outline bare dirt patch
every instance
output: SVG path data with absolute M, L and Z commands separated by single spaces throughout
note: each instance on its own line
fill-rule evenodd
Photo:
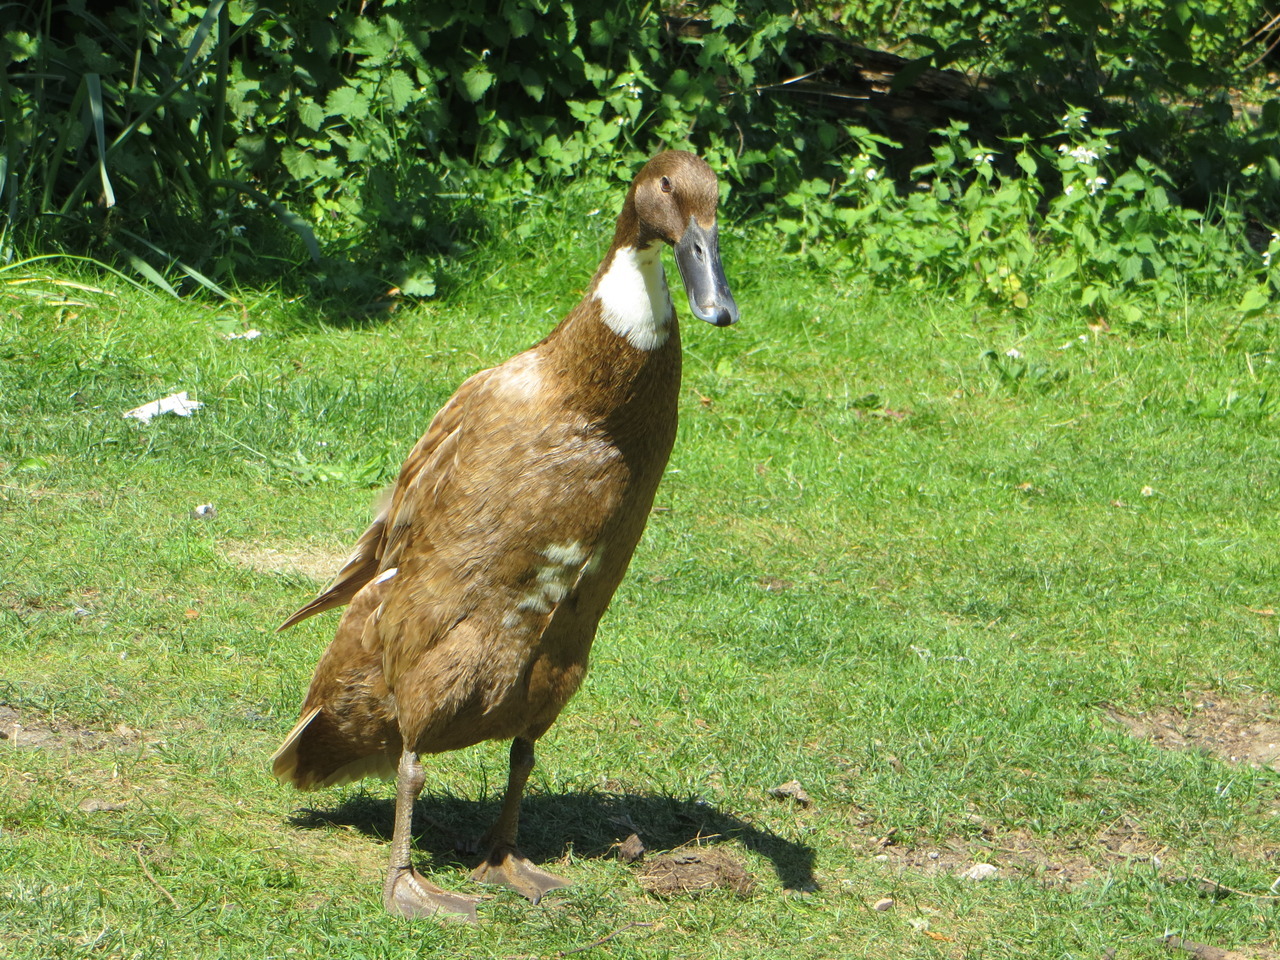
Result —
M 138 740 L 137 732 L 121 725 L 112 731 L 98 731 L 68 723 L 52 723 L 36 715 L 23 714 L 7 704 L 0 704 L 0 749 L 31 749 L 89 751 L 121 746 Z
M 223 551 L 225 558 L 232 563 L 262 573 L 282 574 L 289 573 L 298 574 L 318 582 L 329 582 L 344 563 L 345 555 L 338 550 L 324 549 L 317 547 L 272 548 L 256 543 L 234 543 L 226 546 Z
M 977 864 L 989 864 L 999 869 L 996 875 L 1006 879 L 1014 877 L 1032 879 L 1046 886 L 1069 886 L 1098 877 L 1099 870 L 1085 854 L 1083 846 L 1068 846 L 1061 850 L 1048 850 L 1043 843 L 1024 831 L 1013 831 L 978 841 L 968 841 L 958 838 L 947 838 L 935 844 L 912 846 L 886 845 L 878 855 L 899 868 L 929 875 L 948 874 L 960 876 Z
M 1268 697 L 1253 701 L 1236 701 L 1210 694 L 1188 697 L 1185 703 L 1166 710 L 1129 714 L 1112 707 L 1105 714 L 1135 737 L 1152 741 L 1162 748 L 1174 750 L 1194 750 L 1237 764 L 1280 771 L 1280 717 L 1273 702 Z
M 1181 951 L 1197 960 L 1277 960 L 1280 956 L 1274 950 L 1256 947 L 1250 947 L 1242 951 L 1223 949 L 1170 935 L 1162 939 L 1165 945 L 1170 951 Z
M 1159 864 L 1173 859 L 1169 848 L 1147 836 L 1140 824 L 1128 817 L 1120 817 L 1092 836 L 1065 838 L 1043 838 L 1021 829 L 1000 832 L 983 822 L 980 835 L 973 837 L 950 837 L 924 844 L 902 843 L 891 833 L 870 842 L 872 856 L 901 870 L 908 870 L 930 876 L 944 874 L 963 877 L 976 865 L 988 864 L 998 869 L 996 873 L 982 875 L 1001 879 L 1026 878 L 1045 886 L 1070 887 L 1097 879 L 1118 863 L 1141 862 Z

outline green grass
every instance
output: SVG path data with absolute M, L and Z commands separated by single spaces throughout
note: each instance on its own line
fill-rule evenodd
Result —
M 537 908 L 505 893 L 486 903 L 478 927 L 388 921 L 379 906 L 392 788 L 377 782 L 301 796 L 271 781 L 266 760 L 291 722 L 334 615 L 275 633 L 364 526 L 372 496 L 462 377 L 537 340 L 574 301 L 608 238 L 601 218 L 555 220 L 479 254 L 445 300 L 372 320 L 329 319 L 306 301 L 260 293 L 221 307 L 150 299 L 129 287 L 96 294 L 47 282 L 3 289 L 0 328 L 0 698 L 32 725 L 96 731 L 96 749 L 0 745 L 0 957 L 546 957 L 619 933 L 589 955 L 624 957 L 1041 957 L 1165 957 L 1164 933 L 1242 950 L 1273 944 L 1277 900 L 1203 895 L 1189 876 L 1264 895 L 1280 872 L 1278 774 L 1131 738 L 1105 711 L 1183 710 L 1205 694 L 1262 709 L 1280 681 L 1275 619 L 1255 612 L 1278 605 L 1276 364 L 1233 347 L 1226 307 L 1197 302 L 1151 323 L 1165 335 L 1086 330 L 1048 310 L 999 316 L 934 294 L 890 297 L 774 259 L 765 241 L 728 230 L 722 245 L 744 320 L 723 332 L 687 321 L 681 436 L 646 536 L 598 637 L 591 677 L 542 744 L 524 815 L 525 848 L 576 884 Z M 465 890 L 469 859 L 453 846 L 488 826 L 505 775 L 503 744 L 432 758 L 418 822 L 418 863 L 442 885 Z M 754 896 L 649 897 L 610 849 L 635 826 L 653 852 L 702 838 L 741 858 L 759 882 Z M 904 850 L 996 862 L 1002 875 L 980 884 L 902 864 Z M 184 389 L 207 405 L 190 419 L 122 420 L 124 409 Z M 1071 864 L 1083 879 L 1063 889 L 1016 850 Z M 796 778 L 813 799 L 809 808 L 771 798 L 768 789 Z M 85 799 L 128 803 L 117 812 L 81 812 Z M 221 334 L 252 325 L 261 339 L 226 341 Z M 188 516 L 205 501 L 219 510 L 212 521 Z M 1132 848 L 1109 849 L 1119 830 L 1135 837 Z

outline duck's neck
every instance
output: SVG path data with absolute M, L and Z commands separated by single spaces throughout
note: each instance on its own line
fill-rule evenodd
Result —
M 638 350 L 648 352 L 662 347 L 669 337 L 674 317 L 674 311 L 661 259 L 661 244 L 656 242 L 647 246 L 615 245 L 599 269 L 586 299 L 588 303 L 593 299 L 599 304 L 600 318 L 607 328 Z
M 610 420 L 640 421 L 653 416 L 674 416 L 674 405 L 680 378 L 680 346 L 678 325 L 661 263 L 661 244 L 635 245 L 615 239 L 582 300 L 540 346 L 562 376 L 568 402 L 590 415 Z

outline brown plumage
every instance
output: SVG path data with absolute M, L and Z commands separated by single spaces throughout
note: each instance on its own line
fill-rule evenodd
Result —
M 584 298 L 542 343 L 465 381 L 410 452 L 389 499 L 329 588 L 287 620 L 281 629 L 324 610 L 347 604 L 336 634 L 317 667 L 298 722 L 272 760 L 275 776 L 305 790 L 372 775 L 398 775 L 396 826 L 384 896 L 385 908 L 396 914 L 462 913 L 474 917 L 474 899 L 445 893 L 415 873 L 408 858 L 412 806 L 425 778 L 417 755 L 456 749 L 490 739 L 512 739 L 511 774 L 502 813 L 487 838 L 491 847 L 475 878 L 510 885 L 534 900 L 562 882 L 529 863 L 515 849 L 519 801 L 533 761 L 533 747 L 583 680 L 593 636 L 643 530 L 675 437 L 681 354 L 678 327 L 661 267 L 661 243 L 673 244 L 693 313 L 719 326 L 734 322 L 738 313 L 720 267 L 716 225 L 717 180 L 708 166 L 693 154 L 670 150 L 645 164 L 626 196 L 613 241 Z

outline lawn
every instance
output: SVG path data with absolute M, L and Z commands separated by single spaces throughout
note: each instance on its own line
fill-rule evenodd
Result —
M 1280 684 L 1277 369 L 1272 352 L 1235 335 L 1227 305 L 1188 301 L 1132 329 L 1079 322 L 1045 304 L 1015 314 L 951 300 L 937 290 L 888 293 L 782 261 L 750 230 L 728 228 L 721 244 L 743 321 L 723 331 L 686 319 L 681 434 L 645 537 L 596 641 L 591 676 L 542 744 L 522 819 L 525 851 L 575 883 L 535 907 L 504 891 L 481 905 L 479 925 L 392 921 L 380 909 L 393 788 L 378 781 L 302 795 L 273 782 L 267 758 L 293 723 L 311 670 L 337 622 L 331 613 L 279 634 L 274 627 L 322 586 L 365 524 L 376 493 L 461 379 L 540 339 L 578 296 L 611 232 L 605 213 L 506 238 L 475 259 L 438 300 L 352 320 L 294 294 L 242 291 L 239 303 L 162 301 L 115 280 L 60 273 L 0 274 L 0 889 L 0 957 L 947 957 L 1193 957 L 1196 943 L 1274 958 L 1280 871 Z M 464 891 L 474 858 L 460 850 L 492 820 L 505 776 L 505 744 L 431 758 L 417 821 L 417 864 L 436 883 Z M 191 416 L 128 421 L 122 412 L 181 389 L 205 404 Z M 634 865 L 618 859 L 618 844 L 634 832 L 649 851 Z M 986 880 L 962 876 L 977 863 L 997 868 Z

